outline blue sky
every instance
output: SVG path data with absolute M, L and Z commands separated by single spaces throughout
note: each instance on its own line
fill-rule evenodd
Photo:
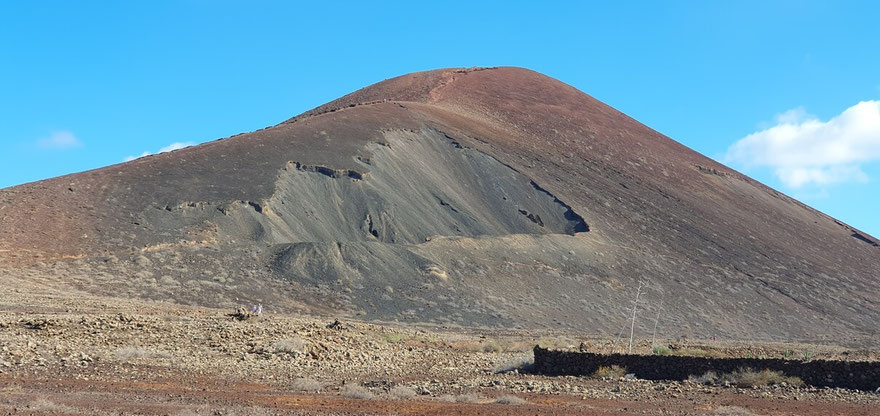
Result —
M 0 188 L 102 166 L 187 143 L 199 143 L 268 126 L 369 84 L 408 72 L 445 67 L 513 65 L 537 70 L 575 86 L 665 134 L 875 236 L 880 236 L 880 109 L 880 56 L 877 2 L 804 1 L 575 2 L 546 5 L 535 2 L 407 2 L 367 5 L 360 2 L 224 2 L 220 1 L 80 2 L 2 2 L 0 7 Z

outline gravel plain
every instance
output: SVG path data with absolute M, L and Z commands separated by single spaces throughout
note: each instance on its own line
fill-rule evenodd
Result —
M 872 414 L 880 405 L 880 393 L 784 385 L 747 388 L 691 382 L 657 382 L 624 377 L 548 377 L 530 373 L 531 347 L 536 344 L 566 348 L 607 349 L 612 341 L 599 338 L 580 338 L 575 334 L 385 324 L 268 313 L 240 320 L 230 311 L 67 294 L 35 288 L 27 289 L 10 280 L 0 297 L 0 413 L 7 414 L 583 414 Z M 804 345 L 729 343 L 711 350 L 694 341 L 689 350 L 734 355 L 760 351 L 771 354 Z M 854 351 L 828 346 L 809 346 L 818 355 L 874 360 L 877 354 L 867 350 Z M 636 348 L 648 349 L 648 342 L 641 342 Z

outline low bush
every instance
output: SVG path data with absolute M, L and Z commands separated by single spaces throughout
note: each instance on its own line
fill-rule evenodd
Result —
M 794 386 L 803 386 L 804 382 L 800 378 L 785 376 L 782 372 L 765 369 L 760 371 L 756 371 L 749 368 L 738 370 L 732 373 L 726 374 L 722 377 L 722 381 L 727 381 L 739 387 L 765 386 L 770 385 L 778 385 L 784 383 Z

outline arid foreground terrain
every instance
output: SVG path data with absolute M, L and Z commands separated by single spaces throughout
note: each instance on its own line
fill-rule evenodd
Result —
M 681 382 L 659 382 L 617 377 L 548 377 L 528 373 L 533 344 L 566 347 L 582 346 L 598 351 L 624 350 L 624 343 L 565 334 L 391 325 L 264 313 L 261 317 L 239 320 L 230 315 L 231 311 L 189 307 L 155 302 L 134 302 L 31 287 L 4 279 L 0 302 L 0 414 L 82 414 L 93 415 L 142 414 L 175 415 L 376 414 L 709 414 L 733 415 L 822 414 L 875 414 L 880 405 L 880 394 L 840 389 L 821 389 L 788 385 L 744 387 Z M 725 343 L 705 349 L 706 342 L 678 340 L 666 343 L 686 354 L 778 356 L 788 351 L 809 351 L 813 357 L 878 361 L 878 355 L 869 351 L 805 345 Z M 646 353 L 649 343 L 640 342 L 636 351 Z

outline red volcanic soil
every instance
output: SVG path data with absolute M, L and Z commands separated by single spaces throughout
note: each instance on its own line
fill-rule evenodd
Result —
M 615 336 L 625 324 L 638 280 L 647 281 L 640 317 L 659 317 L 663 336 L 784 339 L 860 344 L 870 342 L 880 323 L 880 248 L 873 238 L 697 153 L 570 86 L 535 72 L 518 68 L 442 69 L 406 75 L 374 84 L 273 127 L 119 165 L 0 190 L 0 260 L 23 277 L 41 275 L 84 291 L 123 297 L 169 299 L 180 303 L 232 307 L 243 300 L 266 303 L 279 310 L 449 325 L 567 329 Z M 635 326 L 640 334 L 650 333 L 655 319 L 641 318 Z
M 701 394 L 696 390 L 691 394 L 646 401 L 575 397 L 567 395 L 520 394 L 526 401 L 521 404 L 477 403 L 462 403 L 413 398 L 404 400 L 377 398 L 369 400 L 342 397 L 330 394 L 317 395 L 292 392 L 260 383 L 232 382 L 206 377 L 181 382 L 173 379 L 143 382 L 112 382 L 72 380 L 50 380 L 30 378 L 11 378 L 0 376 L 0 390 L 17 386 L 16 393 L 8 396 L 0 408 L 13 409 L 12 414 L 80 414 L 84 408 L 93 413 L 134 414 L 170 414 L 249 413 L 253 414 L 414 415 L 594 415 L 663 414 L 746 415 L 755 414 L 778 415 L 805 414 L 825 415 L 829 414 L 872 415 L 873 405 L 841 402 L 803 401 L 775 398 L 754 398 L 728 391 L 717 394 Z M 41 401 L 33 401 L 34 397 L 51 397 Z

